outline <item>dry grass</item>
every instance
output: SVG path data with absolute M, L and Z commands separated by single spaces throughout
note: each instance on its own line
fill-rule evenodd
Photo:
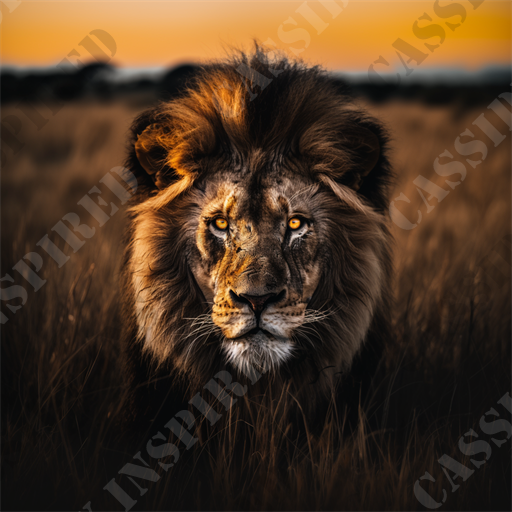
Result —
M 322 434 L 299 444 L 289 433 L 276 404 L 261 408 L 250 426 L 236 421 L 239 402 L 220 428 L 212 430 L 192 451 L 182 451 L 179 462 L 156 483 L 137 481 L 149 490 L 142 498 L 129 480 L 116 478 L 137 502 L 135 510 L 204 509 L 328 509 L 402 510 L 423 509 L 413 494 L 414 482 L 428 470 L 438 481 L 425 488 L 439 501 L 444 486 L 449 500 L 440 510 L 510 510 L 510 442 L 495 447 L 489 460 L 453 493 L 436 460 L 445 453 L 475 469 L 458 448 L 459 437 L 471 428 L 489 442 L 478 426 L 480 416 L 510 389 L 510 280 L 496 272 L 487 256 L 510 229 L 510 136 L 504 124 L 492 119 L 508 137 L 495 149 L 490 142 L 488 157 L 475 169 L 468 167 L 468 177 L 439 204 L 428 214 L 412 182 L 419 173 L 434 181 L 433 161 L 446 149 L 454 153 L 453 142 L 485 108 L 433 107 L 397 102 L 372 107 L 373 112 L 391 126 L 394 138 L 392 159 L 399 178 L 393 198 L 403 191 L 412 201 L 404 211 L 411 221 L 419 207 L 424 217 L 417 229 L 407 232 L 395 227 L 396 251 L 396 336 L 389 344 L 371 407 L 361 408 L 359 425 L 353 433 L 342 435 L 343 414 L 334 410 Z M 117 280 L 123 219 L 121 211 L 103 227 L 60 270 L 52 260 L 45 260 L 42 275 L 48 282 L 38 293 L 29 293 L 27 304 L 2 327 L 2 510 L 78 510 L 91 499 L 93 510 L 121 509 L 102 489 L 159 429 L 159 425 L 130 443 L 120 439 L 117 423 L 122 391 L 118 337 L 123 315 L 116 307 Z M 123 162 L 125 130 L 138 110 L 137 106 L 69 104 L 39 132 L 24 126 L 25 149 L 10 159 L 2 174 L 2 276 L 14 265 L 67 212 L 82 212 L 76 203 L 111 168 Z M 369 410 L 374 429 L 368 428 Z

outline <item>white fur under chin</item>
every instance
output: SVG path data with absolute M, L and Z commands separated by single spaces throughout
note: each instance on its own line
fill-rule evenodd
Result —
M 273 339 L 261 331 L 258 333 L 244 336 L 236 339 L 224 339 L 222 347 L 229 363 L 242 373 L 248 375 L 255 369 L 264 372 L 278 368 L 282 364 L 291 357 L 294 349 L 293 345 L 288 339 Z

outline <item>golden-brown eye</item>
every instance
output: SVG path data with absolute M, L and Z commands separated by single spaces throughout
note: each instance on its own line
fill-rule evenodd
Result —
M 301 220 L 298 218 L 294 217 L 289 220 L 288 225 L 292 230 L 296 230 L 300 228 L 302 224 Z
M 228 223 L 226 219 L 220 217 L 215 219 L 215 225 L 217 229 L 222 230 L 226 230 L 228 226 Z

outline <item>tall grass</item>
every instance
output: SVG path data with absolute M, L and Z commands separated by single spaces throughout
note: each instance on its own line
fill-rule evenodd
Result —
M 481 112 L 458 107 L 428 108 L 419 104 L 395 102 L 370 107 L 390 125 L 394 139 L 392 159 L 399 178 L 393 198 L 403 191 L 412 201 L 403 211 L 413 220 L 420 208 L 424 220 L 409 233 L 394 226 L 396 281 L 395 337 L 389 341 L 372 396 L 359 410 L 359 420 L 354 431 L 347 430 L 343 412 L 332 408 L 321 435 L 296 436 L 281 412 L 291 397 L 284 390 L 279 402 L 260 400 L 249 392 L 189 451 L 181 451 L 180 460 L 166 473 L 157 466 L 162 478 L 156 483 L 137 481 L 149 490 L 142 497 L 133 483 L 117 475 L 117 481 L 137 501 L 136 510 L 204 509 L 347 510 L 423 510 L 413 493 L 414 482 L 428 470 L 437 482 L 424 486 L 438 502 L 445 487 L 449 498 L 440 510 L 510 510 L 510 441 L 493 449 L 490 459 L 453 493 L 437 461 L 444 453 L 473 469 L 472 462 L 457 449 L 460 436 L 472 428 L 484 438 L 478 427 L 480 416 L 510 389 L 511 289 L 508 277 L 497 273 L 487 257 L 510 230 L 510 136 L 496 149 L 489 143 L 489 155 L 476 169 L 468 168 L 467 178 L 428 214 L 412 182 L 419 173 L 442 186 L 444 181 L 433 172 L 433 162 Z M 120 505 L 102 489 L 162 425 L 154 425 L 130 439 L 121 437 L 123 382 L 119 340 L 124 311 L 118 309 L 117 286 L 124 219 L 121 211 L 60 268 L 46 260 L 42 275 L 47 282 L 2 328 L 2 510 L 78 510 L 91 499 L 93 510 L 120 510 Z M 69 104 L 42 131 L 25 132 L 26 148 L 10 159 L 2 175 L 2 277 L 26 253 L 35 249 L 35 244 L 66 213 L 79 210 L 75 203 L 112 167 L 122 164 L 125 132 L 138 109 L 125 105 Z M 251 422 L 240 413 L 251 404 Z

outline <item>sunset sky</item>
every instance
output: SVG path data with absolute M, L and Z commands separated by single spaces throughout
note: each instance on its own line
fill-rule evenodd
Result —
M 299 56 L 312 63 L 319 63 L 332 70 L 367 71 L 370 64 L 381 56 L 394 65 L 401 64 L 392 45 L 397 38 L 401 38 L 429 56 L 420 66 L 426 69 L 443 67 L 474 70 L 491 65 L 508 65 L 511 59 L 511 3 L 507 0 L 486 0 L 475 10 L 469 0 L 460 0 L 451 6 L 466 15 L 465 21 L 453 31 L 445 22 L 455 25 L 461 21 L 461 15 L 454 14 L 443 19 L 434 12 L 434 0 L 386 1 L 352 0 L 338 3 L 344 10 L 334 18 L 318 1 L 309 1 L 307 5 L 314 11 L 323 27 L 320 34 L 310 21 L 297 12 L 303 1 L 167 1 L 36 1 L 22 0 L 16 7 L 1 5 L 3 19 L 0 26 L 2 65 L 31 66 L 48 66 L 58 64 L 71 50 L 76 49 L 85 57 L 89 54 L 78 44 L 91 30 L 102 29 L 109 33 L 118 45 L 112 64 L 132 68 L 169 66 L 180 63 L 222 57 L 229 46 L 248 47 L 253 37 L 265 42 L 270 38 L 278 46 L 290 52 L 294 48 L 299 52 Z M 413 23 L 425 13 L 429 16 L 418 22 L 421 27 L 439 23 L 445 32 L 445 41 L 432 53 L 424 44 L 439 44 L 438 35 L 420 41 L 413 33 Z M 445 7 L 451 2 L 442 0 L 441 4 Z

